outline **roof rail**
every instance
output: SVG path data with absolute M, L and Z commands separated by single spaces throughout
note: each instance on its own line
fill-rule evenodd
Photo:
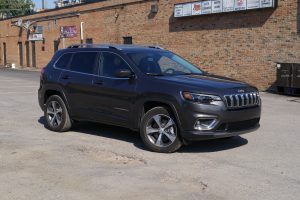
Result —
M 159 49 L 163 50 L 165 49 L 159 46 L 146 46 L 149 48 Z
M 148 48 L 159 49 L 163 50 L 165 49 L 159 46 L 145 45 L 127 45 L 111 44 L 73 44 L 67 47 L 68 48 L 109 48 L 114 49 L 121 50 L 126 47 L 141 47 Z
M 88 44 L 73 44 L 67 47 L 68 48 L 100 48 L 98 47 L 105 48 L 109 48 L 110 46 L 103 44 L 92 44 L 86 43 Z

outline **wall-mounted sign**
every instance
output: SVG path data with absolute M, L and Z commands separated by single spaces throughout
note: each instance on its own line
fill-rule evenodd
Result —
M 200 2 L 195 2 L 197 3 L 193 3 L 192 6 L 192 15 L 201 15 L 202 5 L 202 3 Z
M 210 0 L 208 1 L 203 1 L 202 4 L 202 9 L 201 13 L 204 14 L 210 14 L 212 11 L 212 5 Z
M 234 11 L 235 0 L 223 0 L 223 12 L 230 12 Z
M 273 1 L 275 0 L 261 0 L 260 7 L 262 8 L 273 7 Z
M 65 26 L 61 27 L 61 37 L 64 38 L 72 38 L 77 37 L 77 30 L 76 26 Z
M 235 4 L 234 7 L 235 11 L 244 10 L 246 10 L 246 0 L 235 0 Z
M 223 5 L 222 0 L 212 0 L 212 13 L 218 13 L 222 12 L 223 8 Z
M 177 17 L 182 17 L 183 15 L 183 5 L 175 5 L 174 16 Z
M 192 14 L 192 4 L 183 4 L 183 16 L 191 16 Z
M 28 40 L 31 41 L 43 41 L 44 39 L 43 38 L 43 34 L 39 34 L 33 33 L 35 34 L 30 34 Z
M 188 3 L 176 4 L 174 8 L 174 17 L 179 17 L 192 16 L 208 14 L 215 13 L 229 12 L 245 10 L 257 9 L 266 8 L 271 8 L 275 6 L 274 0 L 203 0 L 201 1 L 194 2 Z
M 260 0 L 247 0 L 247 9 L 256 9 L 260 8 Z

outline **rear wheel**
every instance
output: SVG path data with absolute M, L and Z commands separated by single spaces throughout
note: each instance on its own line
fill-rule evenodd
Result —
M 175 118 L 168 111 L 168 110 L 162 107 L 155 107 L 149 111 L 145 114 L 142 120 L 140 134 L 143 141 L 146 146 L 151 150 L 156 152 L 165 153 L 169 153 L 174 152 L 179 149 L 183 145 L 179 137 L 179 133 Z
M 69 115 L 68 111 L 65 104 L 63 100 L 60 96 L 56 95 L 52 95 L 54 96 L 51 96 L 47 99 L 46 106 L 44 111 L 44 115 L 46 120 L 46 127 L 51 130 L 57 132 L 63 132 L 67 131 L 71 128 L 72 124 Z

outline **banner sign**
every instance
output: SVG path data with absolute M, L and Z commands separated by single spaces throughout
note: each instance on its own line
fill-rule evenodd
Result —
M 61 27 L 61 37 L 64 38 L 72 38 L 77 37 L 77 30 L 76 26 L 65 26 Z
M 209 14 L 214 13 L 219 13 L 230 12 L 246 10 L 256 9 L 267 8 L 273 8 L 275 5 L 275 0 L 201 0 L 203 1 L 198 1 L 189 3 L 175 4 L 174 11 L 174 17 L 179 17 L 192 16 Z
M 41 34 L 37 33 L 39 34 L 32 33 L 34 34 L 29 34 L 29 36 L 28 40 L 31 41 L 43 41 L 43 34 Z

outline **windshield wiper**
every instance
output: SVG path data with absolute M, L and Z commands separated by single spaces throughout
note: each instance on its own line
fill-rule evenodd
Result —
M 165 76 L 163 74 L 159 73 L 146 73 L 146 75 L 151 76 Z

